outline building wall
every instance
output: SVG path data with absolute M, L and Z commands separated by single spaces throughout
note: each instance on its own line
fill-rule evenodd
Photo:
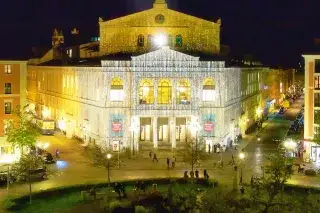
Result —
M 148 38 L 149 35 L 155 36 L 159 34 L 171 35 L 173 44 L 169 46 L 173 49 L 184 52 L 192 52 L 211 53 L 218 54 L 220 51 L 220 29 L 221 21 L 216 22 L 218 23 L 208 21 L 168 9 L 166 5 L 162 4 L 155 4 L 153 8 L 148 10 L 108 21 L 104 21 L 100 18 L 100 54 L 105 55 L 121 52 L 130 53 L 139 53 L 147 52 L 153 49 L 152 45 L 149 45 Z M 182 35 L 182 45 L 180 48 L 174 44 L 177 35 Z M 144 43 L 143 47 L 138 47 L 138 36 L 140 35 L 144 36 Z M 163 23 L 157 22 L 157 15 L 162 15 L 163 19 Z
M 17 107 L 21 105 L 21 106 L 25 105 L 26 101 L 26 67 L 27 61 L 0 61 L 0 146 L 1 148 L 0 153 L 0 157 L 5 154 L 9 154 L 6 152 L 11 152 L 11 146 L 5 142 L 5 123 L 10 119 L 14 119 L 14 114 L 5 114 L 5 103 L 11 103 L 11 111 L 16 110 Z M 11 94 L 5 94 L 5 83 L 11 83 Z M 5 66 L 10 65 L 11 73 L 5 74 Z

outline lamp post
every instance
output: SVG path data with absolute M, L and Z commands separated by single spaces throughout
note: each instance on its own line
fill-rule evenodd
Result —
M 108 153 L 106 156 L 107 160 L 107 164 L 108 178 L 108 187 L 110 187 L 110 160 L 112 156 L 112 155 Z
M 135 119 L 133 119 L 132 122 L 132 124 L 130 128 L 130 132 L 131 130 L 133 134 L 132 141 L 132 152 L 134 156 L 135 154 L 135 140 L 134 142 L 135 138 L 135 133 L 138 129 L 138 127 L 137 123 Z
M 240 161 L 240 168 L 241 166 L 240 171 L 240 180 L 239 184 L 241 185 L 243 182 L 243 176 L 242 167 L 242 163 L 245 158 L 245 155 L 242 151 L 239 155 Z

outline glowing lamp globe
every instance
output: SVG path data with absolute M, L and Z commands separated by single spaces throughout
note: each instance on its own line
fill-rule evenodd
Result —
M 163 47 L 161 46 L 166 46 L 168 41 L 167 38 L 167 36 L 163 34 L 159 34 L 155 36 L 154 39 L 154 43 L 158 46 Z

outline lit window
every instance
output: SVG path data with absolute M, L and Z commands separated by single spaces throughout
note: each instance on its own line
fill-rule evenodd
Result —
M 190 94 L 191 92 L 190 85 L 189 81 L 185 80 L 180 80 L 182 81 L 179 81 L 177 86 L 176 101 L 177 104 L 190 104 Z
M 122 79 L 118 78 L 114 78 L 112 81 L 111 86 L 110 96 L 110 100 L 115 102 L 118 101 L 122 101 L 124 100 L 124 96 L 123 85 Z
M 5 114 L 11 114 L 12 110 L 12 103 L 10 102 L 5 102 Z
M 203 84 L 203 101 L 214 101 L 216 96 L 215 85 L 214 81 L 213 80 L 213 79 L 208 78 L 206 79 L 205 80 Z
M 319 88 L 320 90 L 320 76 L 315 76 L 315 83 L 314 88 L 318 90 Z
M 167 79 L 162 79 L 159 84 L 158 87 L 158 104 L 169 104 L 171 101 L 171 97 L 172 95 L 170 81 Z
M 182 36 L 181 35 L 177 35 L 176 38 L 176 46 L 178 47 L 182 47 Z
M 72 49 L 69 49 L 68 52 L 67 52 L 69 57 L 71 58 L 72 56 Z
M 138 38 L 138 47 L 143 47 L 144 45 L 144 36 L 143 35 L 139 35 Z
M 12 83 L 5 83 L 5 94 L 11 94 L 12 93 L 11 84 Z
M 12 65 L 5 65 L 5 74 L 11 74 L 12 73 L 11 66 Z
M 147 79 L 143 79 L 140 84 L 139 87 L 139 103 L 142 104 L 153 104 L 154 102 L 154 88 L 152 80 Z

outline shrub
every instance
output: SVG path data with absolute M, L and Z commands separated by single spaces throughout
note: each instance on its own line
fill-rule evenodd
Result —
M 150 211 L 143 206 L 135 206 L 135 213 L 149 213 Z
M 9 196 L 7 196 L 7 198 L 6 196 L 2 202 L 2 206 L 6 209 L 8 209 L 8 210 L 13 208 L 16 204 L 13 200 L 13 198 Z

